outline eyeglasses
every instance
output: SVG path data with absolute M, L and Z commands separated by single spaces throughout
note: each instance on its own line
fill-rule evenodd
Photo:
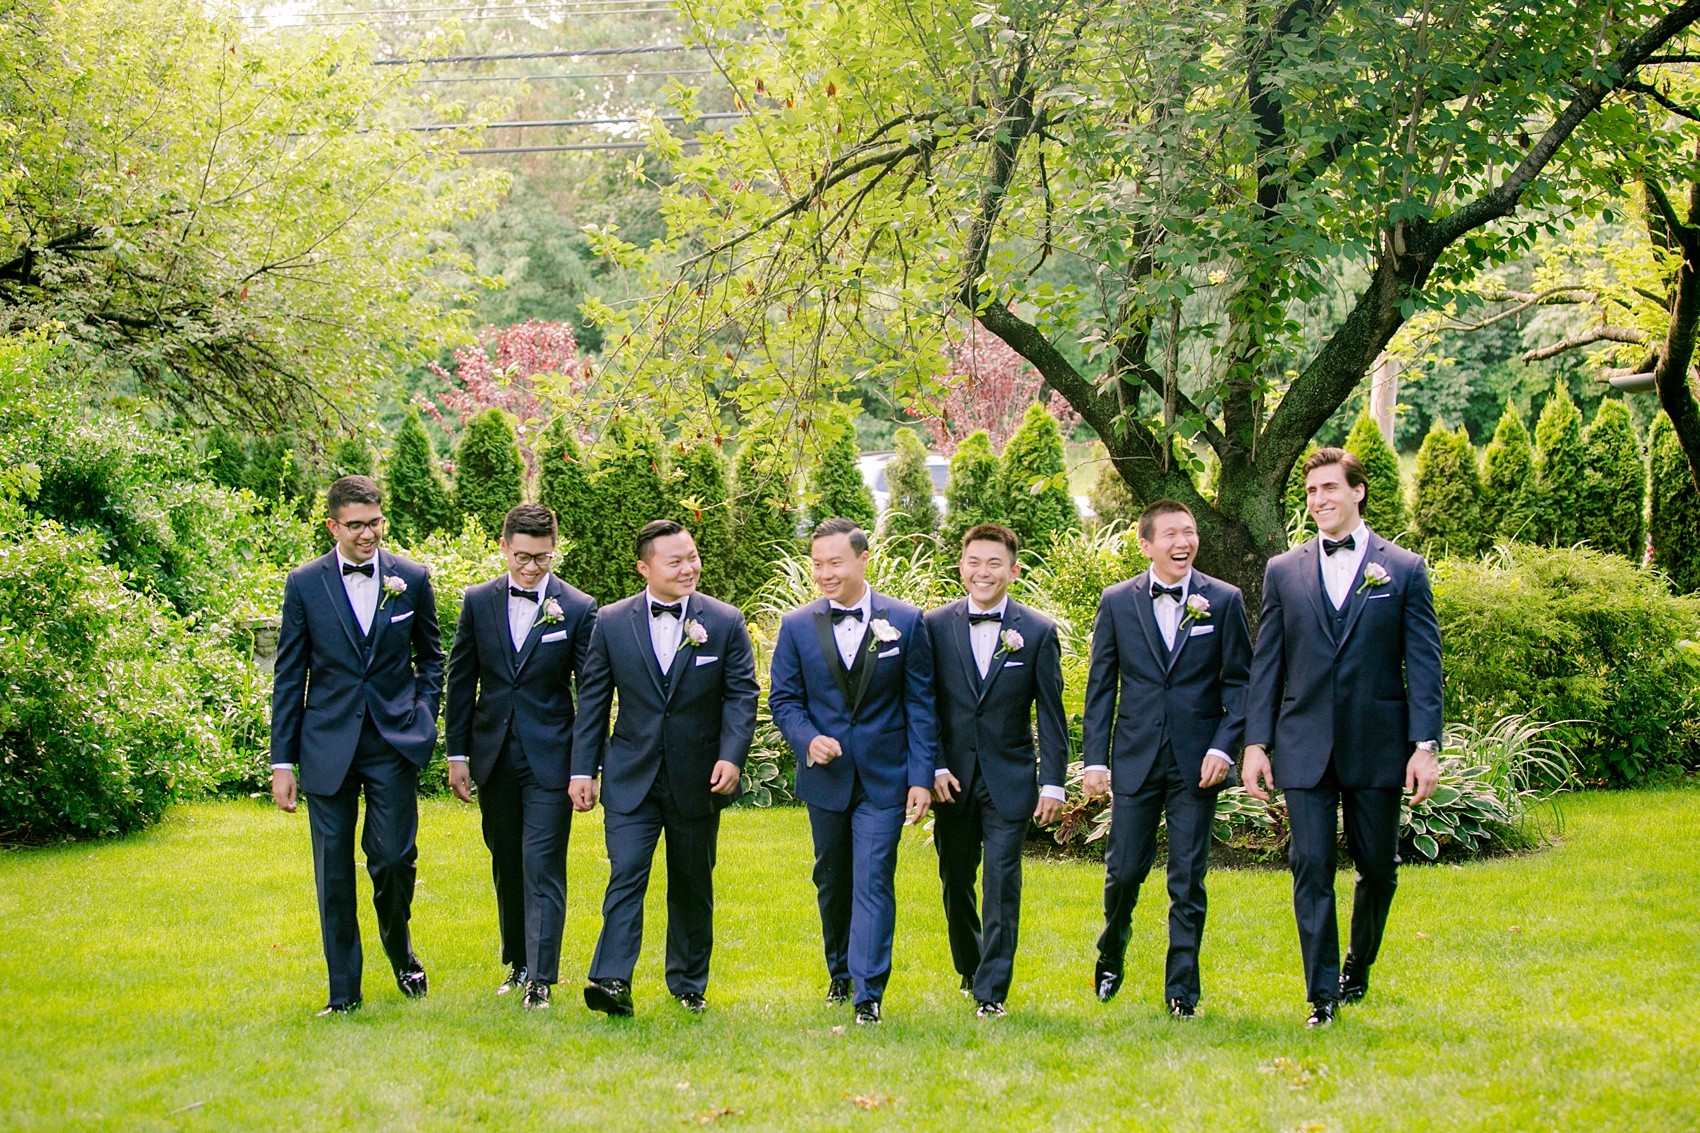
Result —
M 517 565 L 524 566 L 534 565 L 545 568 L 549 567 L 555 557 L 555 552 L 532 553 L 520 552 L 509 552 Z
M 332 522 L 358 536 L 370 531 L 375 532 L 380 532 L 386 519 L 381 516 L 369 521 L 344 522 L 333 518 Z

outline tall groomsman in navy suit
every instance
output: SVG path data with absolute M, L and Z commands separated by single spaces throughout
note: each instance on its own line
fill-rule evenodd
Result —
M 1022 878 L 1020 857 L 1031 817 L 1050 824 L 1061 813 L 1069 748 L 1057 627 L 1049 618 L 1007 596 L 1009 587 L 1019 573 L 1018 536 L 1006 526 L 981 523 L 964 534 L 958 570 L 968 597 L 927 613 L 925 620 L 932 647 L 942 764 L 935 769 L 935 838 L 950 947 L 963 992 L 975 1000 L 978 1017 L 1004 1017 L 1018 935 Z M 983 862 L 984 901 L 977 910 L 975 888 Z M 1040 740 L 1035 750 L 1034 711 Z
M 815 852 L 814 868 L 829 978 L 828 1003 L 853 1001 L 857 1024 L 878 1024 L 889 973 L 896 914 L 894 878 L 901 828 L 924 818 L 929 806 L 939 757 L 933 683 L 933 653 L 920 609 L 872 591 L 865 582 L 868 537 L 853 521 L 836 517 L 818 525 L 811 541 L 812 575 L 823 597 L 783 616 L 772 659 L 769 703 L 774 721 L 797 758 L 797 793 L 808 805 Z
M 1442 656 L 1439 629 L 1424 560 L 1371 531 L 1360 518 L 1368 489 L 1363 467 L 1353 455 L 1339 448 L 1323 448 L 1304 464 L 1307 505 L 1319 528 L 1319 536 L 1269 561 L 1250 687 L 1243 779 L 1250 795 L 1267 801 L 1271 787 L 1283 790 L 1288 814 L 1295 907 L 1313 1028 L 1332 1024 L 1338 1002 L 1354 1002 L 1366 994 L 1396 886 L 1402 789 L 1413 792 L 1412 806 L 1433 795 L 1440 775 L 1436 751 L 1442 730 Z M 1341 967 L 1335 905 L 1336 822 L 1343 806 L 1346 842 L 1357 871 L 1349 950 Z
M 571 791 L 576 810 L 589 810 L 597 801 L 599 773 L 610 875 L 603 908 L 604 921 L 584 993 L 587 1007 L 615 1016 L 632 1016 L 631 982 L 642 942 L 644 900 L 658 837 L 666 835 L 668 916 L 665 979 L 670 993 L 688 1012 L 703 1013 L 713 939 L 713 879 L 720 811 L 736 799 L 753 736 L 759 692 L 752 645 L 740 610 L 697 591 L 702 565 L 691 533 L 673 520 L 648 522 L 635 539 L 637 567 L 647 588 L 600 610 L 580 682 L 579 718 L 575 726 Z M 616 692 L 620 709 L 609 737 L 609 716 Z
M 1096 995 L 1107 1003 L 1120 988 L 1133 908 L 1155 859 L 1157 829 L 1167 816 L 1169 931 L 1164 997 L 1171 1016 L 1192 1019 L 1202 993 L 1198 957 L 1207 906 L 1205 880 L 1217 796 L 1229 776 L 1243 735 L 1251 645 L 1242 593 L 1235 587 L 1192 568 L 1199 544 L 1195 518 L 1183 503 L 1160 499 L 1140 515 L 1136 533 L 1150 570 L 1102 592 L 1094 629 L 1083 729 L 1084 790 L 1095 797 L 1113 787 L 1112 816 L 1106 860 L 1105 919 L 1094 977 Z
M 365 794 L 366 818 L 361 843 L 370 877 L 381 942 L 403 995 L 422 999 L 428 992 L 426 973 L 412 950 L 409 925 L 415 879 L 418 772 L 427 765 L 435 744 L 444 665 L 429 573 L 421 565 L 381 551 L 381 492 L 370 478 L 350 475 L 334 482 L 328 491 L 326 524 L 336 545 L 331 552 L 288 573 L 274 675 L 272 715 L 272 784 L 275 803 L 289 813 L 297 808 L 298 790 L 307 796 L 321 930 L 329 977 L 329 998 L 322 1015 L 349 1013 L 362 1003 L 362 954 L 356 907 L 354 847 L 360 799 Z
M 503 961 L 510 969 L 497 994 L 523 988 L 523 1008 L 547 1008 L 558 973 L 565 912 L 565 869 L 572 810 L 568 792 L 574 714 L 573 681 L 582 664 L 595 618 L 594 600 L 549 573 L 556 554 L 557 519 L 549 507 L 521 503 L 505 516 L 500 548 L 509 569 L 494 580 L 468 588 L 464 596 L 448 664 L 446 719 L 450 787 L 467 802 L 476 781 L 484 840 L 491 853 Z

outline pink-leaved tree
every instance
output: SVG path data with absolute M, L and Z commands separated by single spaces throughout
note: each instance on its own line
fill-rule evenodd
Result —
M 933 450 L 948 456 L 972 433 L 984 429 L 989 435 L 994 451 L 999 451 L 1020 426 L 1023 415 L 1038 397 L 1042 381 L 1035 369 L 1010 346 L 975 323 L 963 331 L 949 333 L 945 347 L 950 393 L 930 406 L 935 412 L 909 410 L 924 422 Z M 1079 414 L 1054 390 L 1045 405 L 1056 418 L 1066 439 L 1080 421 Z

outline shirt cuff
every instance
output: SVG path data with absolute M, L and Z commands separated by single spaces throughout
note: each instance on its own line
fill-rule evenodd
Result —
M 948 767 L 935 769 L 935 779 L 944 776 L 950 775 L 951 773 Z
M 1045 785 L 1040 788 L 1040 799 L 1052 799 L 1060 801 L 1066 801 L 1066 792 L 1064 788 L 1060 786 L 1050 785 Z
M 453 763 L 463 763 L 469 761 L 469 757 L 462 755 L 450 755 L 446 757 L 448 762 Z
M 590 780 L 595 777 L 591 775 L 575 774 L 570 776 L 570 780 Z
M 1219 749 L 1212 748 L 1207 750 L 1206 757 L 1214 756 L 1228 763 L 1231 768 L 1234 761 L 1227 753 Z
M 290 763 L 271 763 L 271 769 L 276 770 L 294 770 L 294 765 Z
M 1086 772 L 1091 772 L 1095 771 L 1108 773 L 1109 769 L 1107 765 L 1097 764 L 1086 766 L 1082 769 Z

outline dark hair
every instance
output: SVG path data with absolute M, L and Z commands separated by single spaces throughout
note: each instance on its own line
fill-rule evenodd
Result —
M 1003 525 L 995 523 L 982 523 L 969 528 L 962 537 L 962 547 L 964 551 L 970 543 L 977 541 L 998 541 L 1008 548 L 1013 560 L 1019 553 L 1019 538 L 1013 530 Z
M 507 541 L 520 534 L 553 540 L 558 538 L 558 522 L 553 510 L 544 505 L 532 503 L 518 505 L 509 510 L 503 521 L 502 539 Z
M 1368 479 L 1363 466 L 1357 457 L 1347 450 L 1336 447 L 1326 447 L 1318 450 L 1307 458 L 1303 466 L 1303 474 L 1305 478 L 1314 470 L 1333 465 L 1342 466 L 1349 487 L 1364 487 L 1365 491 L 1360 506 L 1366 506 L 1369 501 Z
M 1136 527 L 1138 538 L 1148 541 L 1153 537 L 1155 520 L 1162 515 L 1173 514 L 1185 514 L 1197 520 L 1190 508 L 1182 502 L 1171 499 L 1160 499 L 1147 506 L 1139 517 Z
M 846 518 L 838 517 L 822 521 L 814 530 L 811 536 L 811 543 L 820 539 L 836 535 L 847 535 L 853 550 L 858 554 L 866 553 L 869 548 L 868 534 L 854 521 Z
M 350 475 L 338 479 L 331 484 L 327 493 L 327 514 L 334 519 L 338 519 L 342 510 L 351 504 L 369 504 L 382 506 L 382 494 L 376 482 L 369 477 L 360 475 Z
M 647 561 L 652 551 L 653 543 L 660 538 L 689 532 L 681 523 L 668 519 L 658 519 L 647 522 L 636 536 L 634 545 L 635 555 L 638 559 Z

